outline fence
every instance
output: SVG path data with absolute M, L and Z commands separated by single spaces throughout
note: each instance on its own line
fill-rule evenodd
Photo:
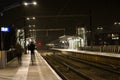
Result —
M 110 52 L 113 53 L 111 52 L 116 53 L 120 53 L 120 46 L 118 45 L 106 45 L 104 46 L 88 46 L 80 48 L 82 50 L 97 51 L 102 52 Z

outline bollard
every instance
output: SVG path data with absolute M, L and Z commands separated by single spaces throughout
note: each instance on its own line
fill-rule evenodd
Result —
M 5 68 L 6 66 L 7 60 L 6 55 L 6 51 L 0 51 L 0 68 Z

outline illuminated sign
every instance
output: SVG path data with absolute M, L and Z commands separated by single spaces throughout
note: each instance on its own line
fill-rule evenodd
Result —
M 10 32 L 10 28 L 7 26 L 5 27 L 1 27 L 1 32 Z

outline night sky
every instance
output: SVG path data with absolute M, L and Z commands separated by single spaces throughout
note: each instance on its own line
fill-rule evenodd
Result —
M 89 31 L 90 27 L 90 12 L 91 10 L 92 22 L 92 29 L 95 30 L 98 26 L 102 26 L 103 27 L 105 32 L 108 31 L 112 31 L 119 30 L 114 26 L 114 22 L 116 21 L 120 21 L 120 1 L 118 0 L 37 0 L 38 4 L 37 6 L 31 6 L 25 7 L 21 5 L 21 6 L 16 7 L 4 12 L 4 16 L 0 17 L 0 25 L 10 24 L 14 24 L 17 27 L 22 27 L 23 25 L 23 16 L 36 16 L 36 21 L 32 22 L 26 22 L 29 24 L 36 24 L 37 27 L 35 28 L 44 29 L 52 29 L 65 28 L 66 30 L 66 35 L 74 35 L 75 33 L 76 26 L 81 26 L 86 27 Z M 11 6 L 9 5 L 14 5 L 18 4 L 23 0 L 0 0 L 0 11 L 1 11 L 7 7 Z M 30 0 L 25 0 L 28 1 L 32 1 Z M 38 34 L 42 34 L 41 32 Z M 63 33 L 62 31 L 61 36 Z M 57 37 L 60 36 L 59 34 Z

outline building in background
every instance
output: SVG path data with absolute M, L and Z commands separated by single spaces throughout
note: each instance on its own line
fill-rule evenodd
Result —
M 86 33 L 85 28 L 81 27 L 80 27 L 76 29 L 76 35 L 74 36 L 66 35 L 60 36 L 58 40 L 53 41 L 50 43 L 46 45 L 48 46 L 57 48 L 70 49 L 80 49 L 81 47 L 85 47 L 87 44 L 86 37 Z

